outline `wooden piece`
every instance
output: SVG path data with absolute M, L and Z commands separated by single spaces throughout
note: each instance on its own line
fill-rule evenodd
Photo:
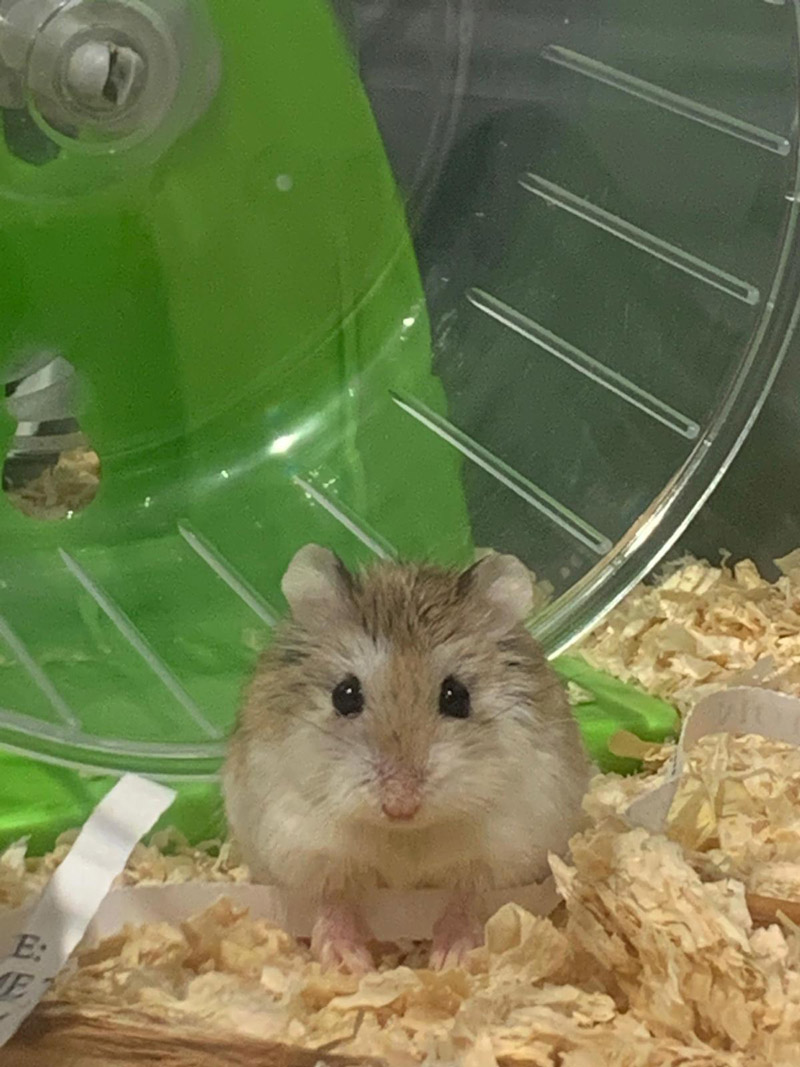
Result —
M 793 923 L 800 924 L 800 901 L 783 900 L 750 893 L 746 893 L 746 902 L 751 916 L 754 922 L 759 925 L 767 925 L 779 921 L 779 915 L 783 915 Z
M 344 1057 L 331 1052 L 307 1050 L 230 1034 L 219 1035 L 212 1032 L 175 1026 L 134 1015 L 87 1015 L 54 1003 L 40 1006 L 10 1042 L 0 1052 L 2 1067 L 131 1067 L 257 1067 L 380 1067 L 382 1061 L 372 1058 Z
M 67 1005 L 52 1002 L 40 1006 L 10 1042 L 0 1052 L 2 1067 L 310 1067 L 388 1067 L 385 1060 L 373 1057 L 346 1056 L 322 1050 L 309 1050 L 251 1038 L 174 1026 L 131 1013 L 105 1014 L 84 1014 Z M 498 1059 L 502 1067 L 535 1067 L 535 1063 L 520 1053 Z

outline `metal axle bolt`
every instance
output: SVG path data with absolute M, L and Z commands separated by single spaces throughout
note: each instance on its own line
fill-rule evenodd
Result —
M 89 41 L 78 46 L 69 58 L 65 74 L 65 88 L 75 101 L 93 109 L 123 109 L 127 105 L 144 70 L 144 59 L 133 49 L 105 41 Z

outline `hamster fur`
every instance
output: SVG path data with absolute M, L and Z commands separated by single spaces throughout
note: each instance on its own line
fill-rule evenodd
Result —
M 514 556 L 490 555 L 462 573 L 425 565 L 384 563 L 353 577 L 333 553 L 312 544 L 300 550 L 284 576 L 283 589 L 292 613 L 262 658 L 247 692 L 230 745 L 223 781 L 229 824 L 256 879 L 315 894 L 321 902 L 355 902 L 364 886 L 451 888 L 460 911 L 471 910 L 472 893 L 538 880 L 547 873 L 547 852 L 563 853 L 581 821 L 581 802 L 588 782 L 589 765 L 561 683 L 523 623 L 533 604 L 529 571 Z M 350 696 L 345 715 L 335 710 L 332 693 L 345 682 Z M 454 946 L 446 944 L 439 953 L 441 963 Z M 334 951 L 328 962 L 348 962 Z

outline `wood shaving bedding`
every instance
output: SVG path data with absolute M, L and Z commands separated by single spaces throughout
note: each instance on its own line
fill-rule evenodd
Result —
M 35 478 L 20 485 L 9 484 L 5 491 L 10 502 L 24 514 L 30 517 L 48 520 L 60 520 L 82 510 L 94 500 L 99 488 L 101 472 L 99 456 L 86 446 L 60 453 L 55 465 L 47 468 Z M 12 465 L 9 460 L 5 468 Z
M 692 760 L 678 788 L 669 817 L 668 834 L 688 852 L 703 855 L 704 870 L 711 865 L 724 874 L 741 880 L 749 892 L 782 899 L 800 900 L 800 749 L 761 738 L 721 735 L 705 739 L 697 747 L 698 755 Z
M 800 933 L 790 925 L 756 929 L 748 911 L 743 883 L 718 872 L 711 882 L 697 872 L 677 841 L 641 830 L 621 830 L 616 807 L 605 799 L 600 820 L 574 842 L 572 863 L 553 864 L 566 903 L 566 918 L 557 923 L 508 904 L 488 922 L 486 947 L 472 954 L 467 970 L 436 974 L 423 969 L 424 947 L 383 947 L 380 972 L 361 979 L 322 972 L 304 947 L 264 921 L 252 920 L 223 901 L 181 927 L 159 924 L 129 929 L 77 957 L 75 972 L 61 980 L 53 994 L 60 1002 L 97 1011 L 134 1010 L 163 1023 L 197 1025 L 319 1050 L 333 1048 L 343 1055 L 383 1057 L 389 1064 L 461 1063 L 469 1050 L 491 1066 L 500 1059 L 546 1067 L 674 1067 L 698 1063 L 708 1067 L 760 1067 L 795 1064 L 800 1030 Z M 671 831 L 687 832 L 686 815 L 693 807 L 677 805 Z M 758 761 L 757 745 L 742 746 L 738 758 Z
M 425 969 L 427 946 L 375 946 L 381 970 L 364 978 L 322 972 L 304 945 L 262 920 L 253 920 L 224 900 L 180 925 L 160 923 L 128 928 L 97 947 L 80 951 L 51 994 L 50 1005 L 112 1020 L 121 1011 L 163 1026 L 191 1026 L 210 1034 L 231 1034 L 354 1057 L 378 1057 L 393 1067 L 423 1063 L 494 1067 L 498 1063 L 549 1067 L 795 1067 L 800 1036 L 800 928 L 788 921 L 757 928 L 748 909 L 748 890 L 776 893 L 800 902 L 800 829 L 797 825 L 800 749 L 761 738 L 719 736 L 702 739 L 690 753 L 687 770 L 672 807 L 666 837 L 624 827 L 620 814 L 640 792 L 653 787 L 654 777 L 598 776 L 586 801 L 592 825 L 574 841 L 572 863 L 554 861 L 554 872 L 566 903 L 563 915 L 539 919 L 510 904 L 489 920 L 486 947 L 472 954 L 467 970 L 436 974 Z M 186 877 L 194 861 L 197 875 L 241 880 L 244 870 L 210 851 L 189 850 L 178 836 L 161 835 L 133 856 L 124 882 L 142 884 Z M 36 881 L 64 857 L 64 845 L 29 874 Z M 159 843 L 183 857 L 177 867 L 157 861 Z
M 800 696 L 800 548 L 775 562 L 782 574 L 775 583 L 764 579 L 750 560 L 716 566 L 689 558 L 673 565 L 656 584 L 639 584 L 582 643 L 579 650 L 591 664 L 672 703 L 684 713 L 710 692 L 737 685 L 756 685 Z
M 165 1031 L 190 1027 L 202 1034 L 277 1042 L 279 1047 L 336 1053 L 354 1064 L 373 1056 L 392 1067 L 427 1064 L 497 1067 L 795 1067 L 800 1060 L 800 926 L 796 921 L 800 907 L 800 750 L 761 737 L 704 737 L 691 751 L 663 836 L 627 828 L 620 815 L 638 795 L 656 784 L 673 746 L 644 746 L 630 738 L 618 741 L 645 758 L 650 774 L 631 777 L 598 776 L 585 802 L 591 826 L 574 840 L 572 860 L 552 864 L 566 905 L 552 918 L 537 918 L 510 904 L 489 920 L 486 946 L 471 955 L 466 969 L 441 975 L 425 970 L 426 946 L 375 946 L 381 969 L 363 978 L 321 972 L 306 947 L 262 920 L 253 920 L 224 900 L 182 925 L 156 924 L 127 929 L 93 949 L 80 951 L 49 997 L 42 1013 L 75 1012 L 113 1028 L 119 1012 Z M 731 568 L 687 561 L 655 587 L 639 587 L 587 641 L 584 651 L 593 663 L 674 702 L 684 711 L 709 692 L 734 684 L 763 684 L 800 696 L 800 552 L 782 561 L 783 578 L 768 584 L 747 563 Z M 136 849 L 121 884 L 147 884 L 203 878 L 245 882 L 248 873 L 226 845 L 192 849 L 179 837 L 168 836 Z M 70 846 L 66 838 L 49 858 L 26 861 L 22 845 L 0 857 L 0 903 L 15 904 L 42 885 Z

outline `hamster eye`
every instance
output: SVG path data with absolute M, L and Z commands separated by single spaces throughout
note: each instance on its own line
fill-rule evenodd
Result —
M 439 709 L 441 714 L 445 716 L 460 719 L 468 718 L 470 711 L 470 697 L 468 689 L 456 679 L 451 676 L 444 680 L 441 687 L 439 699 Z
M 342 680 L 332 691 L 332 703 L 337 713 L 346 717 L 355 717 L 363 711 L 364 703 L 364 698 L 359 679 L 352 675 Z

